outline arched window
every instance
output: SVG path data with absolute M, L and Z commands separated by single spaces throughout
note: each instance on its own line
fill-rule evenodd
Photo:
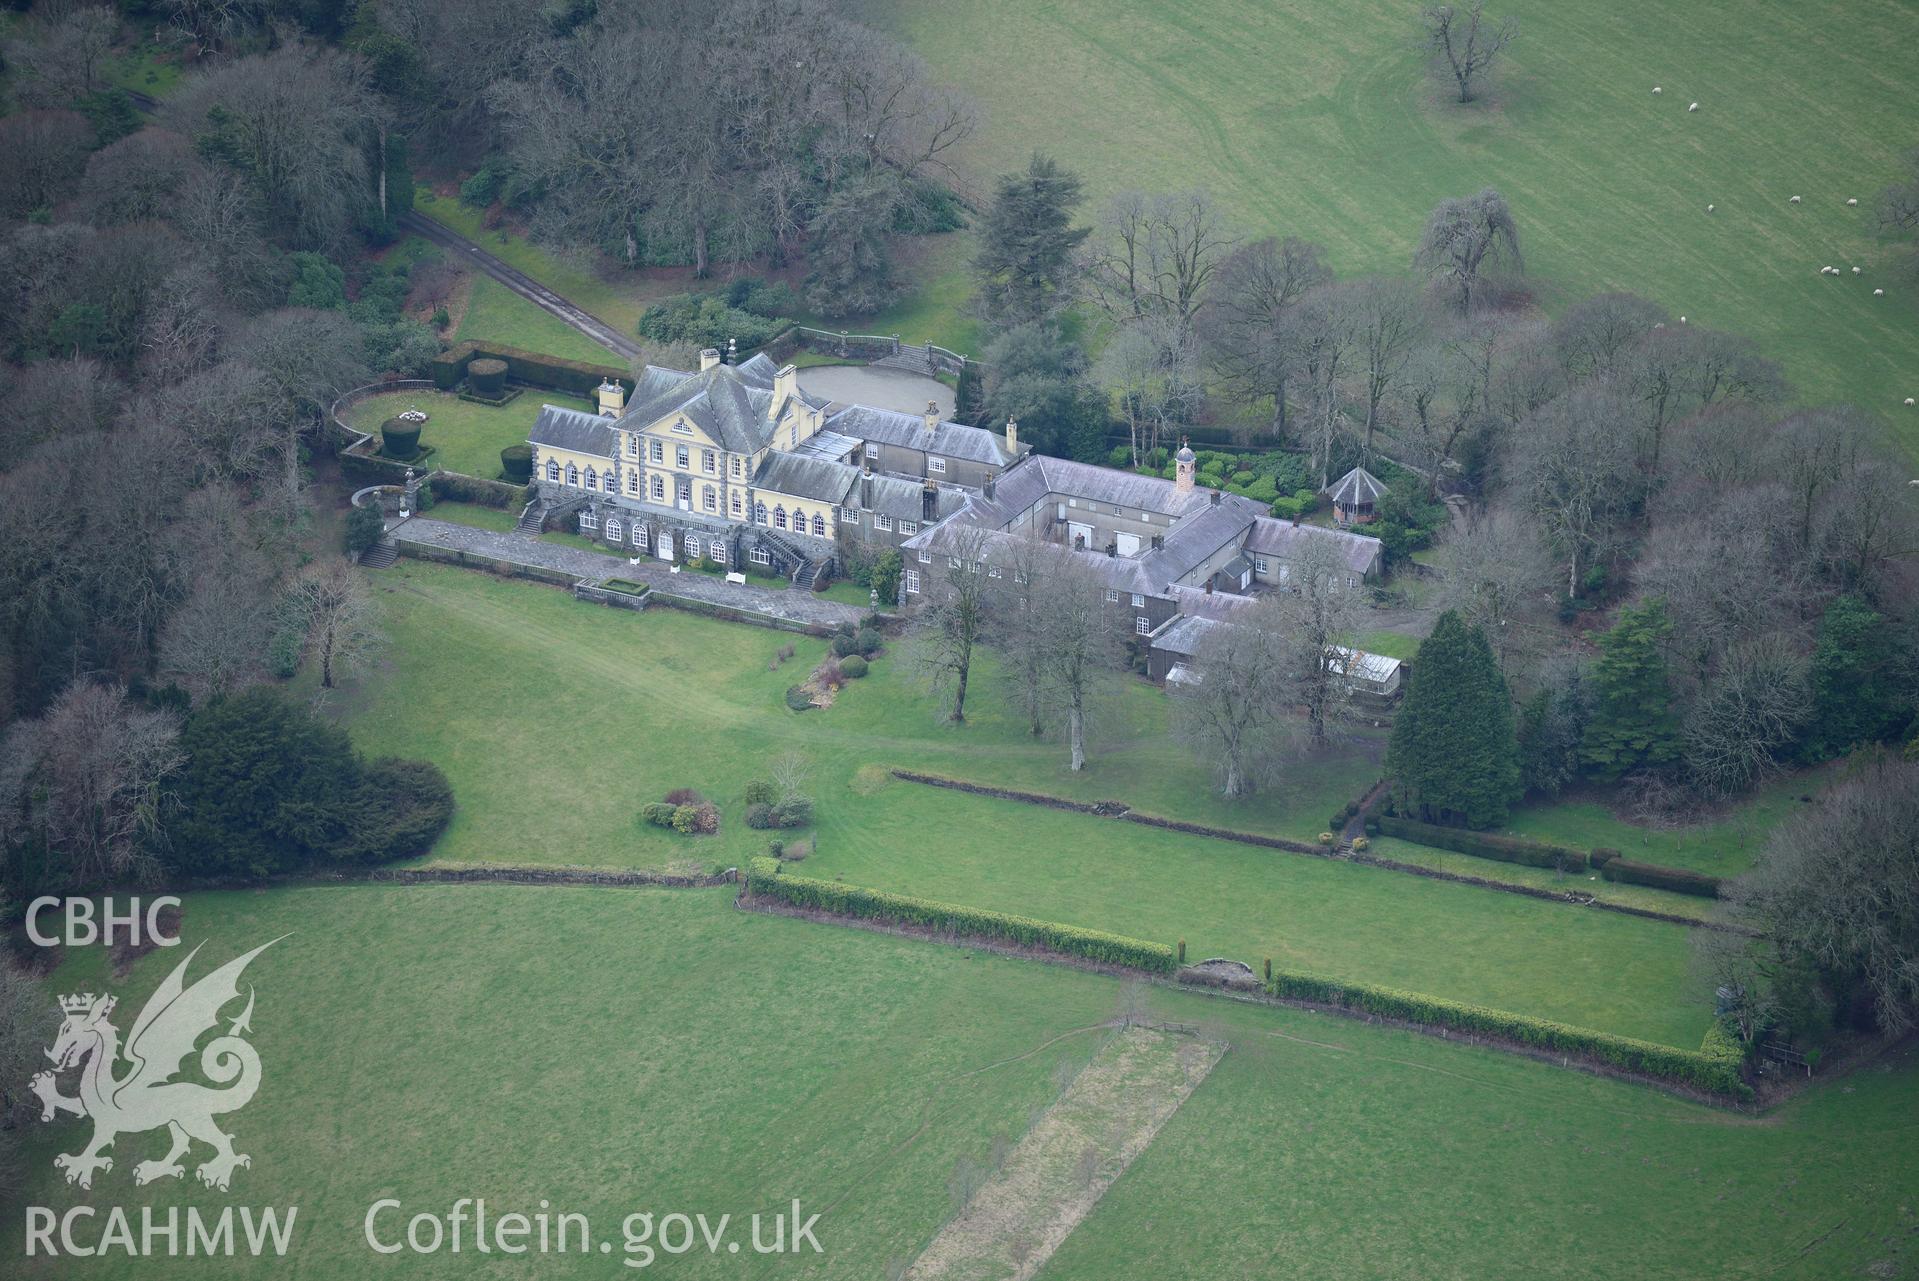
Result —
M 664 489 L 663 478 L 656 474 L 651 479 L 651 496 L 654 500 L 659 501 L 664 499 Z
M 635 547 L 641 549 L 647 548 L 649 544 L 649 533 L 646 526 L 636 521 L 632 526 L 631 537 L 632 542 Z
M 774 526 L 779 529 L 784 530 L 788 528 L 787 513 L 782 505 L 776 505 L 774 512 Z
M 608 541 L 618 541 L 622 536 L 622 522 L 617 518 L 609 516 L 605 523 L 605 535 Z
M 812 533 L 817 537 L 824 537 L 826 533 L 825 523 L 822 516 L 816 512 L 812 517 Z
M 578 470 L 575 464 L 569 463 L 566 470 L 566 485 L 576 487 L 579 485 L 579 475 Z
M 546 468 L 546 477 L 549 482 L 558 483 L 561 478 L 561 472 L 557 460 L 549 459 Z
M 593 468 L 589 467 L 585 474 L 585 487 L 590 490 L 597 490 L 598 486 L 597 479 L 597 474 Z
M 688 558 L 693 559 L 698 559 L 702 553 L 701 541 L 697 536 L 688 535 L 685 541 L 685 551 Z
M 763 502 L 756 502 L 754 506 L 754 518 L 757 523 L 764 525 L 768 523 L 768 514 L 766 506 Z

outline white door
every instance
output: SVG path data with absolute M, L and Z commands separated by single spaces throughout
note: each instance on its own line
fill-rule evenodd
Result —
M 1140 545 L 1140 540 L 1137 535 L 1121 532 L 1116 535 L 1117 549 L 1118 555 L 1122 557 L 1131 557 L 1137 555 Z
M 674 545 L 673 536 L 670 531 L 662 530 L 656 539 L 655 544 L 658 558 L 670 562 L 674 557 Z
M 1083 547 L 1089 550 L 1093 548 L 1094 529 L 1091 525 L 1074 522 L 1069 522 L 1069 546 L 1076 547 Z
M 677 484 L 678 506 L 682 511 L 690 511 L 692 507 L 691 490 L 690 481 L 682 480 Z

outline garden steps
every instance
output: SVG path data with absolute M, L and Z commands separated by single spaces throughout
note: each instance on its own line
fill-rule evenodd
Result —
M 537 535 L 543 527 L 548 508 L 543 500 L 536 499 L 527 505 L 520 516 L 515 527 L 517 533 Z
M 894 354 L 872 362 L 874 367 L 903 370 L 931 378 L 936 372 L 932 361 L 923 347 L 903 347 Z
M 358 563 L 363 567 L 371 569 L 384 569 L 396 563 L 399 555 L 396 544 L 389 539 L 384 538 L 361 553 Z

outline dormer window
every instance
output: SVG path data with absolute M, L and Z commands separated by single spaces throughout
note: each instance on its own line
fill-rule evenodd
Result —
M 672 427 L 674 433 L 686 435 L 691 435 L 692 431 L 691 427 L 683 421 L 676 421 Z

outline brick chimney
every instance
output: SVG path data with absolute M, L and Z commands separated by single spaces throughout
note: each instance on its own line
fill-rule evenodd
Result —
M 922 417 L 925 430 L 929 435 L 936 431 L 942 416 L 937 402 L 929 401 Z
M 1018 454 L 1018 427 L 1016 419 L 1009 417 L 1005 430 L 1005 445 L 1006 451 L 1010 457 L 1017 458 Z
M 924 484 L 922 492 L 922 520 L 926 523 L 937 521 L 938 503 L 938 483 L 928 477 Z
M 599 413 L 603 416 L 618 418 L 624 410 L 625 388 L 618 382 L 608 378 L 596 389 Z
M 1209 491 L 1209 496 L 1210 504 L 1214 506 L 1220 505 L 1222 498 L 1222 491 L 1217 489 Z
M 705 348 L 699 352 L 701 373 L 710 370 L 721 362 L 721 352 L 715 348 Z
M 873 509 L 873 474 L 869 459 L 868 464 L 861 474 L 860 489 L 860 503 L 862 508 L 869 511 Z

